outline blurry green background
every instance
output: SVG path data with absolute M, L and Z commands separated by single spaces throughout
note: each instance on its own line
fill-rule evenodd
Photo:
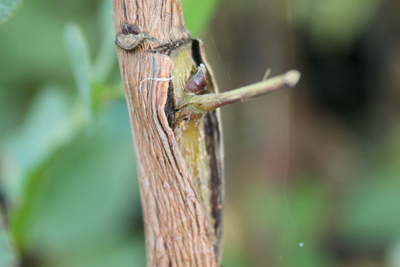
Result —
M 400 267 L 400 2 L 396 0 L 209 0 L 205 1 L 183 0 L 185 21 L 193 36 L 203 38 L 208 57 L 215 71 L 221 92 L 261 80 L 267 68 L 272 68 L 272 77 L 293 68 L 301 70 L 302 78 L 300 84 L 292 89 L 222 109 L 226 163 L 226 195 L 224 267 L 255 266 L 290 267 L 351 267 Z M 145 266 L 145 251 L 140 199 L 129 120 L 117 63 L 110 0 L 74 0 L 66 1 L 30 0 L 21 2 L 14 15 L 0 26 L 0 205 L 7 214 L 0 226 L 0 267 L 12 266 L 13 258 L 9 251 L 15 251 L 21 256 L 24 266 L 86 267 L 117 266 Z M 0 0 L 0 17 L 5 7 L 13 0 Z

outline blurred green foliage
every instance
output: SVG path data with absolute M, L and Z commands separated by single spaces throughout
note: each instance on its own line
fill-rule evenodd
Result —
M 8 20 L 13 14 L 17 9 L 21 3 L 21 0 L 2 0 L 0 3 L 0 24 L 1 24 Z
M 91 82 L 91 70 L 89 54 L 87 45 L 82 32 L 80 31 L 79 27 L 73 24 L 68 24 L 65 30 L 64 39 L 64 46 L 67 53 L 69 57 L 79 94 L 82 104 L 85 109 L 85 116 L 86 122 L 89 126 L 92 122 L 92 117 L 93 117 L 92 111 L 93 107 Z
M 186 26 L 195 38 L 199 38 L 204 29 L 209 21 L 212 17 L 214 13 L 217 6 L 218 0 L 206 0 L 198 1 L 186 0 L 181 1 Z
M 352 43 L 366 30 L 377 9 L 382 1 L 380 0 L 354 0 L 350 1 L 346 0 L 324 1 L 305 0 L 291 0 L 293 13 L 295 21 L 305 27 L 316 50 L 320 52 L 331 53 L 340 53 L 344 50 L 348 50 L 352 48 Z
M 130 126 L 116 57 L 110 0 L 81 0 L 59 1 L 31 0 L 24 2 L 12 18 L 0 26 L 0 155 L 1 162 L 0 173 L 1 192 L 6 198 L 11 232 L 5 233 L 4 224 L 0 222 L 0 267 L 7 266 L 14 260 L 11 253 L 14 248 L 23 256 L 27 266 L 77 267 L 126 266 L 145 266 L 145 252 L 140 200 Z M 393 267 L 400 267 L 400 210 L 397 205 L 400 201 L 400 148 L 397 129 L 381 151 L 381 158 L 368 165 L 358 179 L 362 179 L 343 200 L 333 201 L 323 183 L 311 172 L 291 179 L 299 182 L 283 185 L 270 182 L 241 185 L 242 191 L 236 206 L 227 202 L 226 239 L 235 241 L 226 243 L 222 266 L 257 266 L 254 247 L 267 251 L 275 266 L 337 266 L 321 240 L 331 222 L 335 222 L 335 233 L 355 247 L 388 244 L 387 257 Z M 371 19 L 380 1 L 336 1 L 292 0 L 292 9 L 295 21 L 305 27 L 316 47 L 330 51 L 346 50 Z M 200 37 L 217 8 L 217 0 L 196 1 L 184 0 L 182 3 L 186 25 L 194 37 Z M 17 6 L 15 1 L 3 0 L 0 4 L 0 23 L 6 19 Z M 266 249 L 257 243 L 247 250 L 241 245 L 250 240 L 268 240 L 271 246 Z M 241 8 L 260 8 L 248 6 L 241 1 L 234 1 Z M 239 24 L 231 31 L 236 35 Z

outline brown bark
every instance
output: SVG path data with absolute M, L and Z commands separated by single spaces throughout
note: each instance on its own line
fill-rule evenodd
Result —
M 148 266 L 218 266 L 214 252 L 215 246 L 211 240 L 207 222 L 207 217 L 198 198 L 187 167 L 167 118 L 165 110 L 169 90 L 172 83 L 172 73 L 174 66 L 174 60 L 171 56 L 161 53 L 155 52 L 154 47 L 177 43 L 189 39 L 190 35 L 185 26 L 181 9 L 180 0 L 113 0 L 115 33 L 119 34 L 125 22 L 137 25 L 140 29 L 157 38 L 161 44 L 152 40 L 146 41 L 134 51 L 126 51 L 117 46 L 120 69 L 128 105 L 139 174 L 139 179 L 142 201 L 145 231 Z

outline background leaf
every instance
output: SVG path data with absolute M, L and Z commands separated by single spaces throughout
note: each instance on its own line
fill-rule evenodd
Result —
M 43 266 L 61 267 L 68 266 L 145 266 L 145 258 L 138 184 L 136 176 L 135 162 L 128 116 L 125 103 L 121 101 L 113 105 L 100 116 L 98 124 L 89 137 L 83 131 L 67 146 L 62 147 L 46 165 L 32 175 L 25 187 L 24 200 L 20 209 L 13 217 L 12 229 L 19 248 L 23 251 L 34 251 L 36 260 Z
M 13 14 L 17 9 L 22 2 L 21 0 L 2 0 L 0 3 L 0 24 L 1 24 L 8 20 Z
M 78 109 L 73 111 L 71 101 L 56 85 L 48 85 L 39 93 L 33 102 L 28 113 L 29 115 L 17 131 L 2 143 L 2 157 L 5 162 L 4 166 L 1 170 L 2 181 L 4 186 L 8 202 L 15 205 L 21 201 L 23 191 L 30 176 L 48 161 L 54 153 L 58 149 L 71 141 L 77 132 L 83 126 L 83 113 Z
M 218 0 L 204 0 L 200 1 L 188 0 L 182 0 L 181 2 L 186 26 L 191 33 L 193 37 L 200 37 L 200 36 L 206 28 L 215 11 L 217 6 Z
M 92 124 L 93 117 L 92 106 L 93 103 L 92 98 L 92 93 L 90 71 L 90 61 L 88 48 L 85 39 L 81 30 L 77 25 L 71 23 L 66 26 L 64 36 L 64 45 L 68 55 L 74 75 L 79 94 L 82 102 L 84 106 L 85 112 L 86 121 L 89 126 Z
M 100 44 L 98 54 L 95 61 L 93 65 L 93 70 L 94 78 L 96 82 L 104 82 L 109 75 L 115 65 L 116 65 L 117 59 L 116 49 L 114 39 L 114 30 L 112 12 L 112 1 L 106 0 L 102 0 L 100 6 L 98 15 L 100 34 Z

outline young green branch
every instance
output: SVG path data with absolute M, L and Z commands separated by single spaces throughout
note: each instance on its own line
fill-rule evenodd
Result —
M 234 103 L 239 102 L 243 102 L 259 96 L 267 94 L 284 88 L 291 87 L 296 85 L 300 78 L 300 73 L 296 70 L 291 70 L 284 74 L 273 78 L 269 79 L 247 86 L 237 89 L 222 93 L 216 94 L 210 94 L 198 95 L 190 96 L 180 107 L 188 106 L 195 110 L 199 112 L 209 112 L 223 106 Z

